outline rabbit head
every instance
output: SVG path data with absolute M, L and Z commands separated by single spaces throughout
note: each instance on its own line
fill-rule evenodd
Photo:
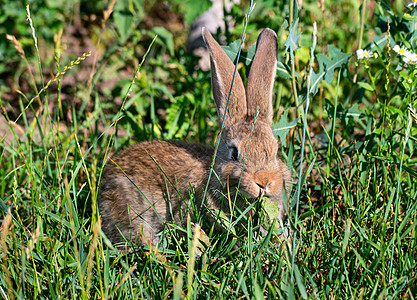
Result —
M 289 195 L 291 173 L 277 156 L 278 144 L 273 134 L 272 127 L 273 110 L 272 105 L 272 91 L 276 73 L 277 59 L 277 40 L 275 32 L 270 29 L 264 29 L 258 37 L 256 51 L 248 77 L 247 88 L 245 89 L 241 78 L 235 70 L 235 66 L 207 29 L 203 29 L 203 37 L 210 54 L 213 95 L 216 103 L 220 127 L 225 120 L 215 166 L 216 178 L 212 181 L 214 185 L 228 185 L 227 190 L 233 194 L 237 192 L 237 186 L 240 193 L 248 199 L 252 199 L 262 196 L 267 196 L 281 205 L 280 210 L 281 217 L 285 214 L 282 203 L 282 192 L 284 188 Z M 230 98 L 228 104 L 229 92 Z

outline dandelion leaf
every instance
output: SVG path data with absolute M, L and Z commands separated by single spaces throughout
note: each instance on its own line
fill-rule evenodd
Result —
M 245 64 L 246 65 L 248 66 L 252 61 L 255 55 L 256 49 L 256 47 L 257 43 L 254 43 L 249 49 L 246 55 Z
M 370 48 L 370 50 L 374 51 L 377 47 L 381 49 L 385 46 L 388 40 L 388 36 L 389 35 L 385 34 L 381 36 L 375 36 L 372 44 Z M 390 43 L 392 46 L 395 45 L 395 41 L 394 41 L 391 36 L 390 41 Z
M 312 72 L 310 92 L 313 95 L 317 93 L 318 88 L 318 84 L 324 79 L 329 84 L 332 80 L 334 75 L 334 71 L 338 68 L 347 63 L 352 54 L 348 53 L 342 53 L 340 49 L 337 48 L 332 45 L 329 45 L 329 52 L 330 58 L 323 54 L 317 54 L 317 60 L 319 64 L 319 73 Z
M 285 43 L 286 49 L 287 52 L 289 48 L 291 52 L 293 52 L 300 47 L 298 43 L 299 35 L 300 37 L 301 33 L 295 33 L 298 23 L 298 19 L 296 19 L 296 21 L 290 26 L 290 30 L 289 35 Z
M 222 46 L 222 48 L 228 56 L 233 62 L 235 62 L 239 51 L 240 44 L 240 40 L 235 40 L 235 41 L 230 44 L 231 45 L 226 46 Z
M 228 46 L 222 46 L 222 48 L 228 56 L 232 61 L 234 63 L 236 63 L 236 59 L 239 52 L 240 44 L 241 40 L 237 40 L 233 42 Z M 250 48 L 246 54 L 241 52 L 240 61 L 243 61 L 246 66 L 250 65 L 253 59 L 255 53 L 256 47 L 256 43 L 250 47 Z
M 279 123 L 275 125 L 274 123 L 273 127 L 273 131 L 274 135 L 279 137 L 282 145 L 286 148 L 286 137 L 289 132 L 291 128 L 295 127 L 298 121 L 298 119 L 295 120 L 291 122 L 288 122 L 288 117 L 287 119 L 288 111 L 286 109 L 280 119 Z
M 277 74 L 280 78 L 287 79 L 292 77 L 289 70 L 289 67 L 285 64 L 279 61 L 278 60 L 277 67 Z M 297 71 L 296 73 L 295 71 L 295 77 L 299 76 L 298 75 Z

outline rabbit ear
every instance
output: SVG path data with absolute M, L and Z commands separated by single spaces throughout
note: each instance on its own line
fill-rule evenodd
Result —
M 250 117 L 254 117 L 256 113 L 257 107 L 259 107 L 259 113 L 258 118 L 272 125 L 273 110 L 272 107 L 272 91 L 276 73 L 277 59 L 277 38 L 275 32 L 268 28 L 265 28 L 258 37 L 255 55 L 249 74 L 246 92 L 247 97 L 248 115 Z
M 215 100 L 220 124 L 222 121 L 224 116 L 231 85 L 233 80 L 233 76 L 235 67 L 233 63 L 217 42 L 215 40 L 207 29 L 203 28 L 202 32 L 203 38 L 206 44 L 210 54 L 211 75 L 212 81 L 212 88 L 214 99 Z M 244 118 L 246 115 L 247 110 L 246 95 L 242 80 L 238 72 L 236 72 L 231 93 L 225 125 L 228 126 Z

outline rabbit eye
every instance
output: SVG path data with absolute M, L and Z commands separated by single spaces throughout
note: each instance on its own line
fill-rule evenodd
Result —
M 239 153 L 237 148 L 236 147 L 232 147 L 231 149 L 230 156 L 232 160 L 237 161 L 238 159 L 238 157 Z

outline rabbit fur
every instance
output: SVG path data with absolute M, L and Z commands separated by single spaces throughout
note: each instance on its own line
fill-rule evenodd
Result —
M 202 205 L 204 190 L 208 180 L 210 168 L 215 149 L 208 145 L 171 140 L 146 141 L 129 147 L 114 157 L 104 168 L 100 185 L 100 214 L 102 218 L 103 230 L 113 241 L 134 240 L 140 242 L 142 235 L 156 243 L 158 239 L 155 235 L 162 230 L 167 222 L 181 222 L 187 214 L 190 186 L 194 189 L 198 207 L 230 214 L 230 204 L 226 194 L 233 200 L 239 192 L 235 205 L 242 211 L 248 206 L 240 194 L 250 201 L 256 199 L 261 195 L 267 196 L 279 205 L 279 218 L 282 220 L 286 214 L 282 199 L 283 189 L 289 197 L 291 182 L 291 174 L 287 167 L 277 156 L 278 144 L 272 132 L 272 89 L 276 74 L 277 54 L 277 40 L 275 32 L 270 29 L 264 29 L 258 37 L 256 51 L 249 74 L 246 92 L 240 75 L 236 73 L 221 137 L 207 194 Z M 235 68 L 233 63 L 207 29 L 203 28 L 203 38 L 210 54 L 212 89 L 220 125 L 223 119 Z M 240 180 L 239 191 L 236 190 Z

